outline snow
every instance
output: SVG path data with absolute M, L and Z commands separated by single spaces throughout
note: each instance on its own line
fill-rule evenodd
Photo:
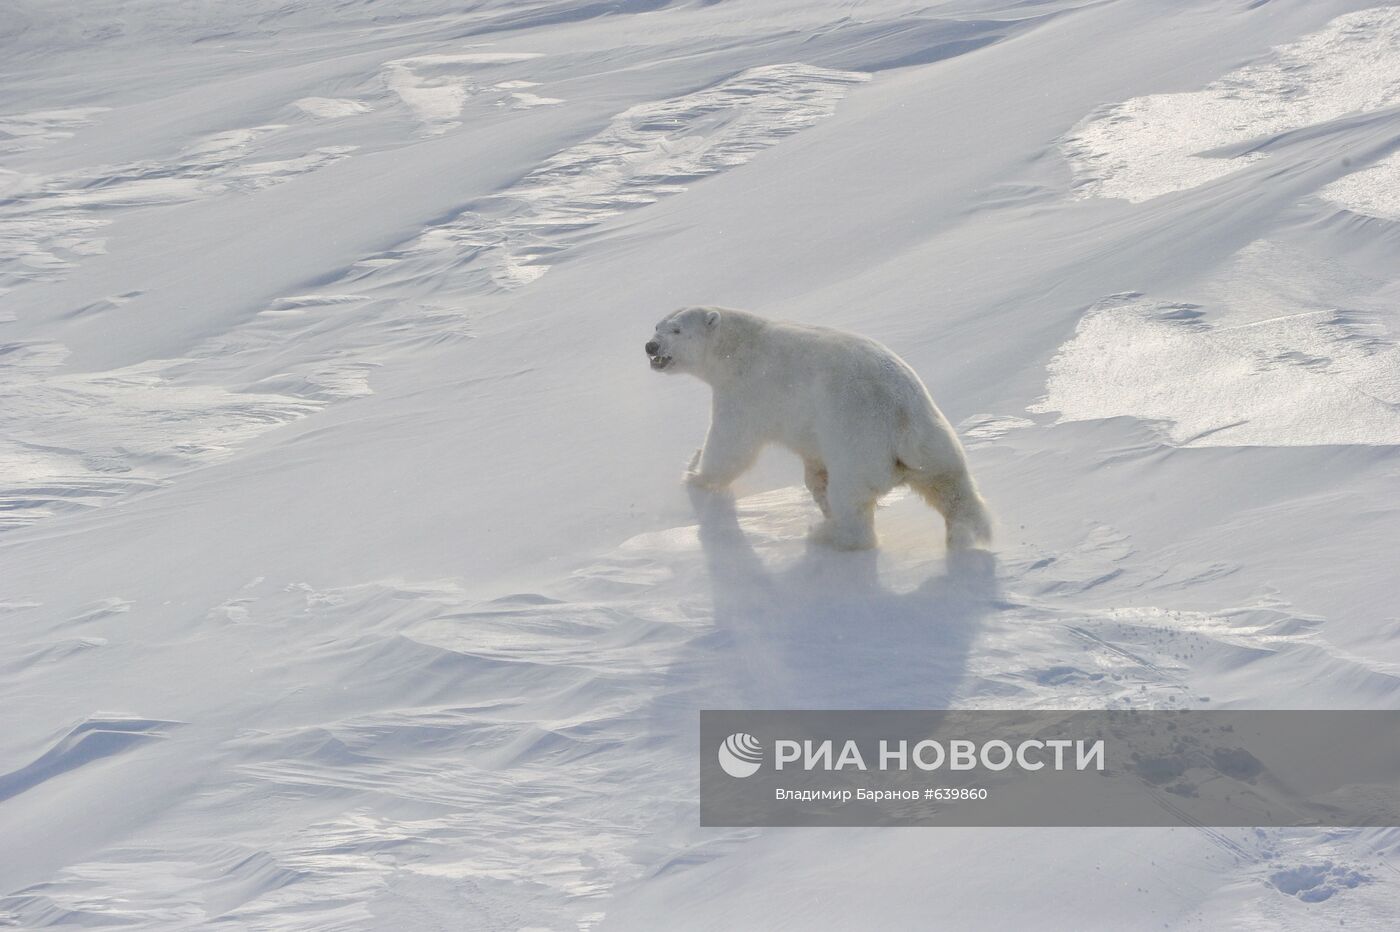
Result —
M 1371 0 L 1120 2 L 503 2 L 179 4 L 93 0 L 80 17 L 52 2 L 17 0 L 0 35 L 0 702 L 0 917 L 18 927 L 578 929 L 731 928 L 1382 928 L 1397 911 L 1396 829 L 701 830 L 694 747 L 700 708 L 1394 708 L 1400 700 L 1400 622 L 1394 607 L 1400 388 L 1395 164 L 1400 8 Z M 878 512 L 879 553 L 837 554 L 804 541 L 815 514 L 791 456 L 767 454 L 732 499 L 687 493 L 679 474 L 703 435 L 708 398 L 702 384 L 650 373 L 641 347 L 660 316 L 694 302 L 725 304 L 870 334 L 909 359 L 959 431 L 1001 529 L 996 554 L 949 560 L 937 517 L 913 496 L 893 494 Z
M 1359 279 L 1343 280 L 1320 262 L 1310 268 L 1308 256 L 1268 241 L 1246 245 L 1202 291 L 1212 296 L 1211 306 L 1141 301 L 1137 294 L 1114 296 L 1097 303 L 1082 317 L 1074 337 L 1050 363 L 1046 399 L 1029 408 L 1034 412 L 1059 411 L 1061 420 L 1083 420 L 1126 415 L 1166 424 L 1170 441 L 1179 445 L 1270 446 L 1355 444 L 1400 445 L 1400 353 L 1386 327 L 1386 307 L 1377 301 L 1374 313 L 1359 310 L 1381 283 Z
M 1339 207 L 1356 213 L 1389 221 L 1400 221 L 1400 151 L 1362 170 L 1346 175 L 1327 185 L 1318 193 L 1321 198 Z
M 1302 128 L 1325 124 L 1347 114 L 1375 112 L 1400 102 L 1400 8 L 1379 7 L 1337 17 L 1324 29 L 1275 50 L 1268 56 L 1212 82 L 1200 91 L 1145 96 L 1108 107 L 1083 122 L 1065 141 L 1066 154 L 1082 178 L 1081 195 L 1120 198 L 1138 202 L 1204 184 L 1264 156 L 1262 152 L 1216 153 L 1210 151 Z
M 368 112 L 372 108 L 360 101 L 343 98 L 307 97 L 292 102 L 292 105 L 315 117 L 326 119 L 338 119 Z

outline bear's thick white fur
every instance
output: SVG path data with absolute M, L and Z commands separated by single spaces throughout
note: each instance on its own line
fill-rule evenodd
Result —
M 874 509 L 877 498 L 897 485 L 908 484 L 944 516 L 949 550 L 987 545 L 991 535 L 990 517 L 968 469 L 964 451 L 952 427 L 933 402 L 919 377 L 904 361 L 878 342 L 834 329 L 768 320 L 750 312 L 714 307 L 686 307 L 663 318 L 646 348 L 654 370 L 695 375 L 713 387 L 712 419 L 705 444 L 692 461 L 686 480 L 706 488 L 723 490 L 751 465 L 764 445 L 777 442 L 803 459 L 807 487 L 827 519 L 813 533 L 839 549 L 863 549 L 875 546 Z

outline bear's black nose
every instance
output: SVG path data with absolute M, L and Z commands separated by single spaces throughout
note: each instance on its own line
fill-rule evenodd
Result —
M 659 350 L 659 344 L 654 340 L 646 343 L 645 348 L 645 352 L 649 355 L 656 355 Z

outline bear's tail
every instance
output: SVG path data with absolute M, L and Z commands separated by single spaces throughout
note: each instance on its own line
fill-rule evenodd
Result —
M 980 495 L 966 467 L 959 471 L 931 475 L 914 469 L 908 475 L 908 482 L 928 503 L 942 514 L 945 520 L 947 546 L 950 551 L 984 548 L 990 545 L 993 535 L 993 522 L 989 508 Z

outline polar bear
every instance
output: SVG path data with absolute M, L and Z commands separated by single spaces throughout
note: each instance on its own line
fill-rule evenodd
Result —
M 880 496 L 899 484 L 908 484 L 944 516 L 949 550 L 986 546 L 992 537 L 989 513 L 968 470 L 965 454 L 956 434 L 910 366 L 884 346 L 870 339 L 828 328 L 768 320 L 753 313 L 720 307 L 685 307 L 663 318 L 645 347 L 653 371 L 691 374 L 710 384 L 713 393 L 711 422 L 703 449 L 696 452 L 686 476 L 688 482 L 709 489 L 724 489 L 751 465 L 764 445 L 775 442 L 795 452 L 804 462 L 806 485 L 826 519 L 813 531 L 816 538 L 843 550 L 875 547 L 874 506 Z

